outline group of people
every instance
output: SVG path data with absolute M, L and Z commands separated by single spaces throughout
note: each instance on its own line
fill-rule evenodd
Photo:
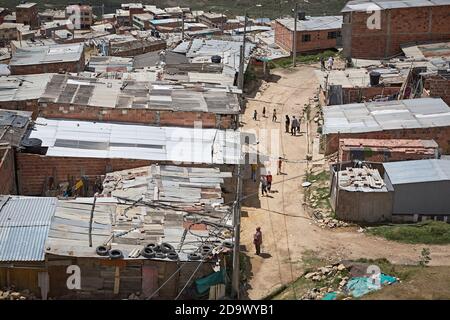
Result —
M 327 67 L 325 64 L 325 60 L 322 56 L 320 59 L 321 65 L 321 70 L 323 71 L 329 69 L 327 70 L 331 70 L 333 69 L 334 61 L 334 57 L 330 56 L 328 60 L 327 61 Z
M 276 122 L 277 120 L 277 114 L 276 109 L 273 109 L 272 120 L 272 122 Z M 257 110 L 254 110 L 253 119 L 253 120 L 257 121 L 257 118 L 258 114 Z M 266 108 L 264 105 L 262 112 L 263 119 L 264 118 L 266 118 Z
M 292 133 L 290 134 L 294 136 L 298 133 L 300 133 L 300 119 L 297 119 L 294 115 L 292 118 L 292 122 L 288 115 L 286 115 L 285 126 L 286 129 L 286 133 Z
M 262 196 L 266 195 L 267 197 L 268 193 L 271 193 L 271 189 L 273 178 L 271 172 L 269 171 L 267 175 L 261 175 L 261 186 Z

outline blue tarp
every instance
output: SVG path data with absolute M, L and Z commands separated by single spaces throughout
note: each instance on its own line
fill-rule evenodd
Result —
M 368 277 L 357 277 L 351 278 L 348 282 L 346 286 L 347 291 L 353 296 L 357 298 L 362 296 L 372 291 L 379 290 L 384 285 L 394 283 L 398 280 L 394 277 L 381 273 L 380 276 L 380 284 L 373 283 L 373 279 Z
M 331 293 L 327 293 L 322 299 L 323 300 L 336 300 L 337 294 L 336 292 L 329 292 Z

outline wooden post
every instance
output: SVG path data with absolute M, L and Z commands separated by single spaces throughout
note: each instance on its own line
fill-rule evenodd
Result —
M 96 203 L 96 199 L 97 197 L 95 194 L 94 199 L 90 214 L 89 229 L 89 247 L 92 247 L 92 228 L 94 212 Z
M 339 160 L 339 156 L 340 146 L 339 142 L 340 140 L 340 132 L 339 130 L 337 134 L 338 144 L 338 148 L 337 163 L 335 164 L 340 164 L 336 166 L 336 181 L 335 200 L 335 214 L 337 211 L 338 207 L 338 203 L 339 185 L 339 172 L 341 169 L 342 164 Z
M 121 267 L 117 266 L 115 268 L 114 286 L 114 293 L 116 296 L 119 292 L 120 286 L 120 268 Z
M 296 67 L 296 55 L 297 37 L 297 19 L 298 5 L 296 2 L 294 12 L 294 22 L 293 41 L 292 46 L 293 62 L 293 67 Z

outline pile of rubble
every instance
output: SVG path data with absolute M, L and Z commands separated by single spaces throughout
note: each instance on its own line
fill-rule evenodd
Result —
M 319 268 L 315 271 L 306 273 L 303 277 L 306 279 L 309 279 L 321 285 L 319 287 L 315 287 L 311 289 L 301 297 L 301 300 L 319 300 L 323 298 L 327 293 L 334 292 L 339 296 L 340 296 L 344 299 L 352 299 L 345 292 L 345 287 L 349 279 L 349 274 L 348 270 L 346 266 L 340 263 L 335 264 Z
M 0 300 L 35 300 L 37 299 L 32 292 L 31 292 L 27 289 L 20 291 L 15 291 L 14 285 L 10 287 L 4 288 L 0 291 Z
M 314 220 L 317 225 L 322 228 L 331 228 L 348 227 L 352 224 L 342 221 L 336 219 L 331 216 L 331 212 L 328 211 L 316 210 L 313 213 Z

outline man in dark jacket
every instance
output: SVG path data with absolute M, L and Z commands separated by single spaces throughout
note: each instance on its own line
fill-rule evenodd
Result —
M 256 228 L 256 233 L 254 234 L 254 238 L 253 242 L 255 246 L 257 256 L 258 254 L 259 256 L 261 252 L 262 239 L 262 235 L 261 228 L 259 227 Z

